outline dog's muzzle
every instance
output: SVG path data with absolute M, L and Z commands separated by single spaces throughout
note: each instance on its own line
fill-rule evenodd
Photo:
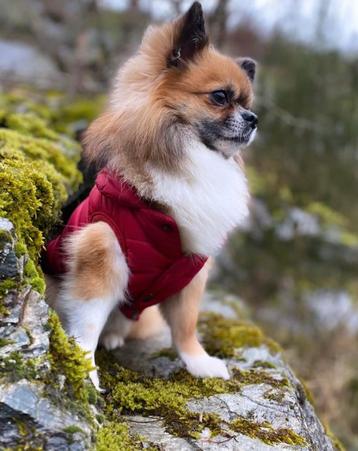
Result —
M 256 114 L 248 110 L 241 113 L 241 115 L 242 117 L 251 129 L 256 129 L 257 127 L 258 122 L 258 118 Z

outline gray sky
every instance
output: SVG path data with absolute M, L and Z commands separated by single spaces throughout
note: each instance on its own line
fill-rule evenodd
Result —
M 230 0 L 230 25 L 249 19 L 257 24 L 262 33 L 268 33 L 276 27 L 285 32 L 296 39 L 312 43 L 319 41 L 319 44 L 358 54 L 358 0 Z M 149 10 L 159 19 L 171 18 L 173 13 L 168 0 L 141 0 L 143 7 Z M 123 8 L 126 4 L 127 0 L 102 0 L 103 4 L 116 8 Z M 324 23 L 321 34 L 317 34 L 317 22 L 318 12 L 321 7 L 324 18 Z M 201 2 L 205 10 L 211 10 L 218 0 L 202 0 Z M 184 8 L 190 6 L 192 0 L 183 1 Z

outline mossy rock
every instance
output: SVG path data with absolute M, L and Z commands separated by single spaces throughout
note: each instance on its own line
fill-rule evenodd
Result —
M 227 449 L 288 450 L 334 449 L 301 386 L 281 357 L 280 348 L 251 323 L 236 319 L 237 310 L 225 304 L 225 317 L 208 303 L 208 312 L 202 315 L 199 328 L 203 341 L 209 352 L 227 360 L 232 377 L 228 382 L 218 379 L 197 379 L 188 374 L 170 349 L 170 342 L 166 334 L 146 342 L 129 342 L 124 349 L 110 354 L 102 351 L 97 354 L 102 383 L 110 391 L 102 402 L 87 379 L 91 366 L 84 353 L 65 334 L 55 313 L 51 313 L 41 294 L 44 289 L 43 275 L 39 267 L 39 257 L 43 243 L 59 219 L 61 207 L 69 194 L 77 190 L 82 177 L 76 166 L 80 157 L 80 147 L 73 137 L 98 107 L 96 102 L 78 101 L 74 108 L 64 104 L 60 94 L 52 93 L 39 103 L 36 94 L 26 96 L 19 90 L 0 97 L 0 215 L 13 223 L 14 231 L 3 227 L 0 236 L 0 245 L 10 251 L 14 262 L 14 273 L 0 281 L 0 358 L 0 422 L 3 435 L 0 439 L 0 445 L 6 448 L 25 449 L 90 449 L 105 450 L 221 449 L 224 442 Z
M 80 146 L 75 140 L 56 131 L 51 124 L 52 117 L 50 111 L 46 116 L 44 104 L 37 106 L 26 97 L 21 97 L 20 93 L 0 94 L 0 216 L 10 220 L 14 226 L 18 238 L 17 249 L 18 254 L 29 255 L 29 260 L 25 269 L 25 283 L 31 283 L 40 293 L 44 288 L 42 274 L 38 267 L 38 260 L 45 238 L 59 219 L 61 208 L 68 195 L 77 190 L 82 178 L 77 166 L 80 156 Z
M 49 315 L 49 308 L 40 294 L 44 292 L 45 282 L 39 263 L 40 254 L 45 241 L 53 228 L 59 222 L 62 206 L 68 196 L 77 190 L 83 177 L 77 167 L 80 156 L 80 146 L 70 134 L 63 134 L 54 127 L 55 115 L 42 104 L 31 102 L 28 97 L 10 94 L 0 96 L 0 321 L 0 427 L 1 431 L 0 447 L 22 449 L 56 449 L 77 444 L 77 449 L 87 449 L 91 446 L 92 431 L 95 427 L 95 416 L 91 403 L 96 403 L 96 395 L 87 377 L 92 365 L 73 340 L 67 338 L 54 312 Z M 83 432 L 69 430 L 74 423 Z
M 234 308 L 230 310 L 222 301 L 222 314 L 217 310 L 221 299 L 215 299 L 215 295 L 209 295 L 204 303 L 206 311 L 201 314 L 200 328 L 202 341 L 207 344 L 217 342 L 217 347 L 211 346 L 211 353 L 225 359 L 231 373 L 231 379 L 227 381 L 219 379 L 198 379 L 188 374 L 180 362 L 170 351 L 170 339 L 169 332 L 152 340 L 128 342 L 124 347 L 111 353 L 102 350 L 96 354 L 101 371 L 101 382 L 110 391 L 106 398 L 105 415 L 110 422 L 123 421 L 129 427 L 125 431 L 133 441 L 131 450 L 141 449 L 149 443 L 155 449 L 248 450 L 252 449 L 266 451 L 273 449 L 290 450 L 335 450 L 335 446 L 327 435 L 305 394 L 304 389 L 282 358 L 280 348 L 252 324 L 238 319 Z M 104 440 L 105 431 L 101 432 L 101 444 Z M 107 439 L 113 444 L 113 435 Z

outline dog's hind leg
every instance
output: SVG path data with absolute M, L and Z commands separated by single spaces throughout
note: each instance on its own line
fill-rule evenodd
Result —
M 104 328 L 100 338 L 100 343 L 108 350 L 112 350 L 123 345 L 127 337 L 130 339 L 147 339 L 159 334 L 167 327 L 167 325 L 162 316 L 157 305 L 154 305 L 144 310 L 141 314 L 139 320 L 135 321 L 130 321 L 126 319 L 119 309 L 114 309 L 111 314 Z
M 99 340 L 100 344 L 104 346 L 108 350 L 112 350 L 123 346 L 125 339 L 129 334 L 133 325 L 133 321 L 128 320 L 121 312 L 119 309 L 114 309 L 111 313 L 102 332 L 101 336 Z
M 98 343 L 99 337 L 108 318 L 115 306 L 124 301 L 125 291 L 127 287 L 129 271 L 123 253 L 112 229 L 105 222 L 97 222 L 86 226 L 78 231 L 74 232 L 64 245 L 67 257 L 68 271 L 65 275 L 55 302 L 50 302 L 58 313 L 68 335 L 73 336 L 81 347 L 88 352 L 95 368 L 94 354 Z M 89 374 L 97 389 L 99 389 L 99 382 L 97 372 L 95 369 Z

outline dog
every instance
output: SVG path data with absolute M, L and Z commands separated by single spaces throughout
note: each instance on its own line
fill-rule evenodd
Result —
M 80 346 L 89 353 L 95 368 L 94 353 L 99 342 L 109 350 L 122 345 L 126 338 L 133 335 L 145 337 L 162 321 L 155 312 L 160 312 L 170 328 L 173 342 L 180 357 L 191 374 L 198 377 L 216 377 L 228 379 L 230 375 L 224 362 L 207 354 L 197 337 L 196 328 L 200 300 L 204 292 L 211 260 L 223 246 L 229 234 L 247 218 L 249 193 L 242 160 L 242 150 L 253 141 L 257 128 L 258 117 L 251 111 L 256 62 L 249 58 L 233 59 L 220 53 L 210 44 L 200 3 L 194 2 L 185 14 L 172 22 L 159 26 L 150 26 L 145 33 L 139 51 L 120 68 L 116 76 L 107 110 L 91 124 L 84 137 L 84 151 L 88 161 L 101 167 L 96 183 L 90 194 L 75 211 L 59 236 L 47 244 L 44 259 L 44 271 L 47 275 L 49 304 L 57 311 L 67 333 L 75 338 Z M 89 374 L 96 388 L 101 389 L 96 369 Z

